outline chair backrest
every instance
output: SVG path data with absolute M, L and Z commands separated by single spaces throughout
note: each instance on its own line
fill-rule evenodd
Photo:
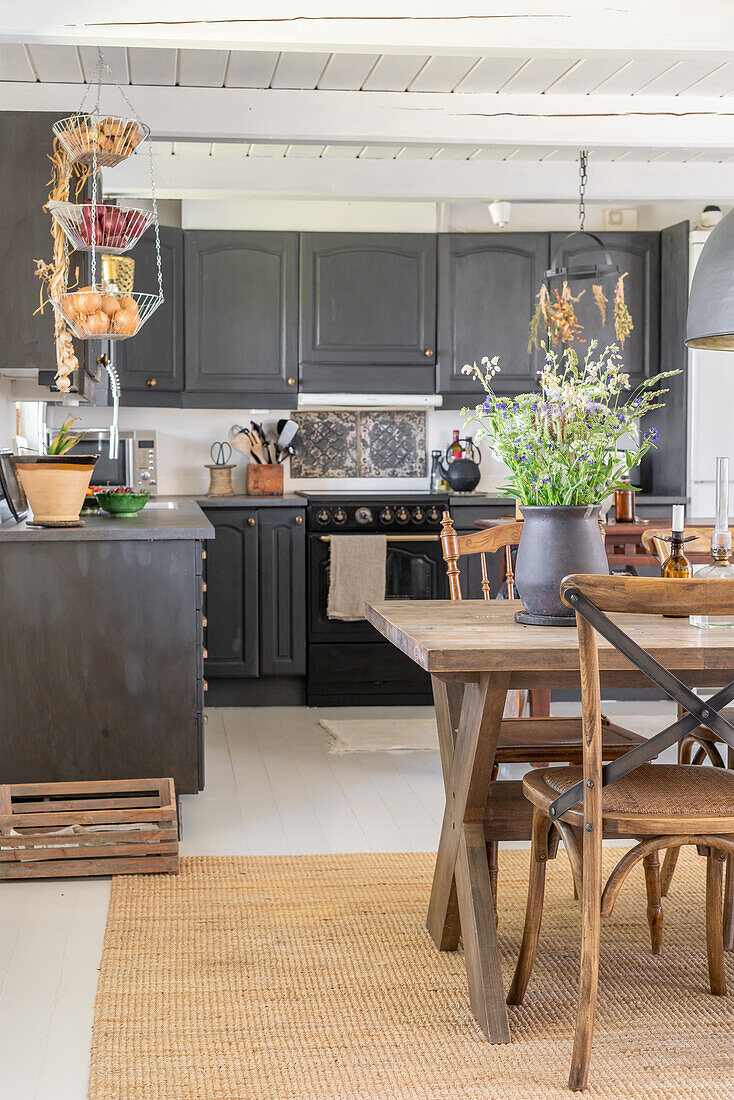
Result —
M 446 563 L 451 600 L 462 600 L 462 596 L 458 563 L 461 557 L 476 554 L 480 555 L 482 599 L 489 600 L 491 595 L 485 554 L 505 549 L 506 578 L 509 598 L 514 598 L 514 576 L 512 560 L 512 548 L 518 545 L 523 526 L 522 521 L 501 524 L 495 527 L 462 535 L 456 534 L 450 514 L 446 511 L 443 515 L 442 522 L 441 540 L 443 557 Z
M 664 540 L 669 538 L 671 533 L 669 529 L 650 529 L 642 533 L 642 542 L 647 552 L 653 556 L 662 564 L 670 554 L 670 543 Z M 689 527 L 684 529 L 684 537 L 688 538 L 693 536 L 692 540 L 686 543 L 685 548 L 686 555 L 695 554 L 706 554 L 710 552 L 711 545 L 710 540 L 713 527 Z M 734 530 L 730 531 L 734 540 Z
M 577 574 L 568 576 L 561 583 L 562 600 L 575 611 L 578 634 L 582 694 L 584 781 L 557 798 L 550 808 L 551 817 L 560 818 L 567 809 L 583 800 L 586 830 L 597 830 L 601 820 L 601 788 L 654 758 L 660 752 L 679 741 L 699 725 L 706 726 L 734 747 L 734 729 L 719 712 L 734 696 L 734 680 L 709 700 L 702 700 L 626 633 L 623 624 L 616 623 L 604 613 L 611 612 L 645 615 L 734 615 L 734 583 L 730 580 L 698 579 L 673 579 Z M 671 726 L 612 762 L 602 766 L 601 705 L 597 633 L 601 635 L 636 668 L 688 712 Z M 670 642 L 660 648 L 677 649 L 676 632 L 685 629 L 672 618 L 667 624 L 671 632 Z

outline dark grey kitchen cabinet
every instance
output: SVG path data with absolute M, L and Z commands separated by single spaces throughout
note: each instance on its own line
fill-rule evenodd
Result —
M 445 407 L 457 407 L 481 400 L 481 389 L 474 380 L 461 372 L 464 365 L 475 361 L 479 364 L 482 357 L 500 356 L 501 371 L 494 379 L 495 392 L 512 393 L 533 388 L 541 356 L 535 349 L 527 350 L 529 324 L 539 289 L 549 262 L 549 235 L 545 233 L 482 233 L 478 234 L 441 234 L 438 246 L 438 391 L 443 394 Z
M 435 387 L 436 265 L 436 237 L 428 234 L 370 233 L 306 233 L 301 235 L 300 281 L 300 390 L 308 392 L 393 393 L 434 393 Z
M 184 248 L 185 344 L 185 387 L 187 394 L 231 394 L 235 396 L 254 396 L 263 404 L 272 399 L 277 407 L 295 406 L 297 390 L 298 234 L 285 232 L 186 231 Z
M 215 527 L 216 538 L 208 544 L 205 566 L 206 675 L 210 682 L 209 703 L 263 702 L 275 677 L 281 685 L 288 678 L 304 677 L 306 669 L 306 554 L 305 507 L 272 506 L 252 510 L 226 506 L 208 507 L 202 502 L 206 516 Z M 244 694 L 231 682 L 229 688 L 215 681 L 240 681 Z M 270 701 L 278 703 L 277 689 Z
M 161 265 L 163 282 L 164 300 L 134 338 L 115 342 L 115 364 L 120 375 L 123 403 L 139 405 L 141 394 L 146 395 L 146 403 L 159 403 L 154 400 L 160 394 L 181 393 L 184 382 L 183 246 L 184 235 L 182 229 L 161 226 L 160 231 Z M 138 291 L 157 294 L 158 282 L 154 229 L 149 228 L 129 255 L 135 262 L 134 288 Z
M 633 231 L 597 234 L 622 273 L 628 273 L 624 281 L 626 301 L 635 327 L 620 352 L 633 386 L 658 372 L 660 360 L 660 232 Z M 617 341 L 613 323 L 615 276 L 605 278 L 602 283 L 607 299 L 606 324 L 602 326 L 600 314 L 594 300 L 590 281 L 570 285 L 573 295 L 584 289 L 584 294 L 574 306 L 577 317 L 584 327 L 584 343 L 574 344 L 581 358 L 585 355 L 590 341 L 597 340 L 598 350 Z M 551 255 L 558 251 L 558 263 L 565 262 L 577 266 L 604 262 L 603 252 L 586 236 L 572 235 L 565 248 L 560 249 L 566 235 L 555 233 L 551 235 Z
M 259 515 L 260 606 L 260 676 L 303 676 L 306 671 L 306 541 L 303 509 L 274 507 L 260 510 Z
M 205 645 L 206 649 L 205 674 L 210 677 L 255 677 L 259 674 L 258 531 L 258 514 L 254 510 L 238 508 L 216 508 L 204 512 L 215 528 L 215 538 L 208 543 L 205 565 Z

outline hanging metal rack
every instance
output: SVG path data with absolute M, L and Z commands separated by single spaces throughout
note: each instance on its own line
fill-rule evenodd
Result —
M 119 85 L 114 85 L 130 110 L 127 117 L 100 114 L 103 73 L 112 73 L 99 48 L 97 65 L 76 113 L 55 123 L 52 129 L 67 154 L 66 195 L 68 199 L 72 167 L 81 163 L 89 165 L 91 172 L 91 202 L 79 204 L 66 202 L 50 204 L 49 210 L 65 232 L 65 257 L 70 246 L 90 254 L 90 286 L 79 290 L 67 290 L 51 298 L 52 305 L 63 317 L 73 334 L 80 339 L 124 340 L 136 334 L 164 300 L 158 213 L 150 130 L 138 117 L 128 97 Z M 151 184 L 151 210 L 98 203 L 98 173 L 100 166 L 113 167 L 132 155 L 143 141 L 147 141 Z M 113 282 L 97 281 L 98 255 L 120 255 L 130 250 L 151 223 L 154 228 L 158 289 L 157 294 L 122 290 Z M 96 82 L 96 98 L 91 111 L 85 111 L 86 99 Z
M 560 242 L 553 255 L 550 268 L 545 272 L 545 281 L 549 284 L 554 281 L 561 280 L 569 283 L 590 280 L 599 281 L 604 278 L 620 274 L 619 266 L 614 263 L 608 249 L 597 235 L 585 229 L 585 195 L 588 178 L 588 150 L 579 150 L 579 229 L 569 234 Z M 584 261 L 578 266 L 562 261 L 569 244 L 575 238 L 585 238 L 596 251 L 601 252 L 603 259 L 601 263 L 589 264 L 588 260 Z M 587 246 L 583 251 L 588 252 L 591 248 Z

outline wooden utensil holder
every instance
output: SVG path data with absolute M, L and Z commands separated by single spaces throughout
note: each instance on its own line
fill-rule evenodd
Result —
M 284 491 L 284 475 L 283 464 L 260 464 L 252 463 L 247 466 L 247 493 L 251 496 L 282 496 Z
M 0 786 L 0 879 L 71 877 L 118 874 L 178 872 L 178 832 L 176 799 L 173 778 L 125 780 L 14 784 Z

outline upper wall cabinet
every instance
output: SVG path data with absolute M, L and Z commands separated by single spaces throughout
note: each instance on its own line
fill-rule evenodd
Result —
M 621 350 L 626 371 L 630 374 L 632 386 L 658 372 L 660 359 L 659 331 L 660 311 L 660 233 L 635 231 L 598 234 L 621 273 L 628 272 L 624 281 L 625 297 L 635 327 Z M 574 345 L 580 357 L 585 356 L 590 340 L 598 340 L 598 350 L 617 342 L 613 320 L 616 277 L 605 278 L 602 284 L 607 297 L 606 324 L 602 327 L 601 318 L 592 293 L 592 283 L 588 281 L 571 286 L 572 294 L 586 290 L 574 307 L 577 316 L 584 328 L 583 338 L 587 342 Z M 603 254 L 588 238 L 580 236 L 571 236 L 565 250 L 558 256 L 558 261 L 577 266 L 604 262 Z M 552 255 L 562 245 L 565 235 L 553 233 L 551 237 Z
M 438 339 L 439 389 L 448 407 L 471 403 L 470 397 L 480 400 L 481 392 L 476 382 L 461 372 L 463 366 L 486 357 L 500 356 L 501 372 L 494 378 L 496 391 L 513 393 L 533 387 L 540 357 L 535 350 L 527 351 L 529 325 L 537 294 L 549 261 L 549 235 L 540 233 L 490 233 L 486 234 L 443 234 L 439 236 Z
M 260 404 L 272 399 L 281 408 L 296 402 L 297 383 L 298 235 L 288 232 L 188 231 L 185 237 L 185 310 L 186 388 L 187 394 L 209 394 L 256 395 Z
M 300 390 L 309 392 L 394 393 L 433 393 L 435 388 L 436 263 L 436 238 L 430 234 L 314 233 L 301 236 L 300 315 Z
M 123 402 L 127 404 L 136 404 L 143 400 L 154 404 L 157 394 L 179 393 L 183 390 L 184 376 L 183 230 L 160 226 L 160 239 L 164 300 L 135 337 L 115 343 L 116 366 L 120 375 Z M 134 288 L 139 291 L 157 293 L 157 268 L 154 230 L 150 227 L 129 255 L 135 262 Z

